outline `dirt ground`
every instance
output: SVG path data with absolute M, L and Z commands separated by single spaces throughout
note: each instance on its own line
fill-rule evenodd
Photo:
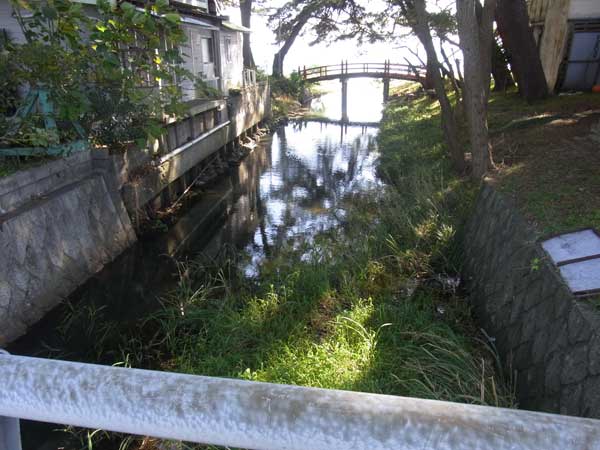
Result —
M 535 226 L 542 236 L 560 232 L 592 227 L 600 230 L 600 94 L 584 94 L 576 96 L 556 97 L 534 105 L 527 105 L 514 95 L 509 95 L 493 98 L 490 107 L 490 129 L 492 134 L 493 154 L 497 169 L 490 178 L 500 189 L 514 198 L 527 217 Z

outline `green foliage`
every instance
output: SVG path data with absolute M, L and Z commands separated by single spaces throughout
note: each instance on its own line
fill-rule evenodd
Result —
M 14 81 L 13 74 L 16 70 L 15 63 L 12 57 L 11 52 L 14 47 L 10 38 L 6 30 L 0 30 L 0 122 L 3 116 L 12 115 L 16 111 L 18 100 L 17 84 Z M 0 130 L 4 129 L 2 123 L 0 123 Z
M 300 74 L 295 71 L 291 73 L 289 78 L 285 77 L 271 77 L 271 89 L 273 96 L 277 97 L 280 96 L 288 96 L 299 100 L 302 94 L 302 91 L 304 87 L 304 83 Z
M 195 80 L 196 98 L 200 98 L 211 99 L 218 98 L 222 95 L 220 91 L 208 85 L 206 81 L 199 78 Z
M 257 83 L 258 82 L 263 82 L 269 80 L 269 77 L 267 73 L 263 70 L 259 68 L 256 68 L 255 70 Z
M 181 61 L 178 46 L 186 38 L 179 25 L 179 16 L 171 10 L 165 0 L 148 1 L 141 11 L 129 2 L 121 2 L 115 9 L 105 0 L 98 0 L 98 14 L 92 18 L 86 16 L 80 4 L 66 0 L 11 0 L 27 42 L 22 45 L 14 45 L 9 48 L 7 56 L 14 66 L 6 83 L 12 86 L 22 85 L 42 86 L 48 89 L 59 121 L 81 121 L 94 144 L 116 146 L 157 138 L 162 132 L 161 125 L 163 114 L 175 115 L 182 112 L 181 94 L 176 80 L 189 76 L 180 66 Z M 25 20 L 20 13 L 24 10 L 31 16 Z

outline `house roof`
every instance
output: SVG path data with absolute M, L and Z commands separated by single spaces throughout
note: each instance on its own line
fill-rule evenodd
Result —
M 223 27 L 230 30 L 237 31 L 245 33 L 251 33 L 251 29 L 228 21 L 223 21 L 222 24 Z
M 182 22 L 187 24 L 196 25 L 212 30 L 218 30 L 219 28 L 208 22 L 187 16 L 182 16 L 181 19 Z

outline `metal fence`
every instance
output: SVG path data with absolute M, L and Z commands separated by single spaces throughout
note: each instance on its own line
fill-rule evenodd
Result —
M 253 449 L 278 450 L 392 449 L 396 450 L 459 449 L 499 450 L 506 449 L 564 450 L 569 449 L 600 449 L 600 421 L 556 415 L 391 396 L 321 389 L 94 365 L 0 354 L 0 416 L 12 417 L 201 443 Z M 19 450 L 18 431 L 15 420 L 4 419 L 0 424 L 0 450 Z

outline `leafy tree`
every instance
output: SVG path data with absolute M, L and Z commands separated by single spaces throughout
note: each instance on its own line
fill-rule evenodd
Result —
M 276 43 L 281 44 L 280 48 L 274 55 L 272 75 L 276 77 L 283 76 L 283 64 L 286 56 L 296 39 L 309 23 L 317 38 L 313 43 L 333 35 L 338 39 L 345 39 L 349 37 L 343 30 L 349 28 L 354 35 L 358 34 L 354 30 L 357 26 L 364 30 L 366 29 L 363 23 L 367 16 L 365 8 L 353 0 L 290 0 L 270 15 L 269 22 L 276 36 Z

